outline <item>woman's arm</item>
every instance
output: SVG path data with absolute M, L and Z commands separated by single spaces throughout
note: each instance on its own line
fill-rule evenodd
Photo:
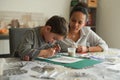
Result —
M 108 46 L 104 40 L 94 32 L 91 30 L 90 31 L 90 32 L 88 36 L 88 41 L 86 42 L 89 42 L 89 52 L 99 52 L 108 50 Z

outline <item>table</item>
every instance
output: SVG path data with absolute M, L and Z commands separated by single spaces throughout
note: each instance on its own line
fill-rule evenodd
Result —
M 4 71 L 10 69 L 20 68 L 22 70 L 26 70 L 27 72 L 23 74 L 17 75 L 10 75 L 2 76 L 1 75 L 0 80 L 120 80 L 120 69 L 119 67 L 118 70 L 114 70 L 115 65 L 119 65 L 120 68 L 120 65 L 120 50 L 118 49 L 109 49 L 108 52 L 104 52 L 88 53 L 88 54 L 96 56 L 103 58 L 104 61 L 102 63 L 92 66 L 81 69 L 73 69 L 58 65 L 48 63 L 40 61 L 35 61 L 37 60 L 26 62 L 28 61 L 22 61 L 16 58 L 2 58 L 1 61 L 2 59 L 5 63 L 4 64 L 4 69 L 3 69 Z M 45 74 L 49 75 L 50 73 L 50 75 L 54 73 L 55 75 L 49 78 L 48 76 L 49 79 L 43 78 L 40 79 L 38 78 L 41 74 L 41 73 L 37 72 L 35 69 L 37 69 L 38 66 L 43 68 L 44 67 L 50 67 L 45 69 L 51 69 L 51 71 L 48 70 L 46 74 L 45 70 L 44 72 L 42 72 L 42 75 Z M 35 67 L 37 68 L 32 68 Z M 41 69 L 40 67 L 39 69 Z

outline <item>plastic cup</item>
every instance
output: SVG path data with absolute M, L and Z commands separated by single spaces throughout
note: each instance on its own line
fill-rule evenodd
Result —
M 69 48 L 68 49 L 68 55 L 72 57 L 75 57 L 76 55 L 76 48 L 71 48 L 73 47 Z

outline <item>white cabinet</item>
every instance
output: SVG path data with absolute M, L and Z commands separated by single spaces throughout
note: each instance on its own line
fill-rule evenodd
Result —
M 9 40 L 0 40 L 0 54 L 6 54 L 10 53 L 9 48 Z

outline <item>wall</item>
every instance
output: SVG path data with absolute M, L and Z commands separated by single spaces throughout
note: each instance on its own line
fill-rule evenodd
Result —
M 119 10 L 120 4 L 120 0 L 97 0 L 99 1 L 98 4 L 99 2 L 98 6 L 97 19 L 97 33 L 108 43 L 109 47 L 116 48 L 120 48 L 120 30 L 119 32 L 120 28 L 120 8 Z
M 36 12 L 43 13 L 45 17 L 49 18 L 50 17 L 53 15 L 59 15 L 64 16 L 68 21 L 68 17 L 70 8 L 69 5 L 70 7 L 70 1 L 72 0 L 0 0 L 0 12 L 1 10 L 6 11 L 14 11 L 29 12 Z
M 46 19 L 46 20 L 50 17 L 54 15 L 59 15 L 65 17 L 65 18 L 68 22 L 69 18 L 70 2 L 72 0 L 0 0 L 0 11 L 11 11 L 26 12 L 31 12 L 42 13 Z M 6 41 L 1 40 L 0 43 L 0 53 L 8 53 L 9 51 L 9 43 L 8 45 L 9 41 L 8 40 Z

